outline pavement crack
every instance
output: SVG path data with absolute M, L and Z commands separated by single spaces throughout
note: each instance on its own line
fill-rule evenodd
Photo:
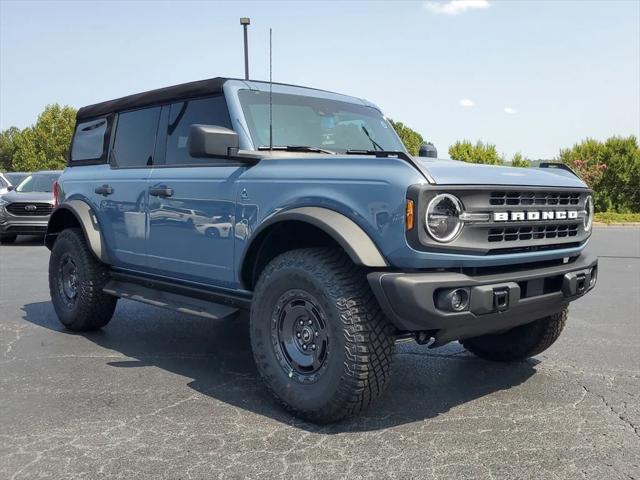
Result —
M 581 384 L 582 389 L 587 393 L 592 395 L 601 400 L 602 403 L 616 416 L 623 422 L 633 430 L 636 436 L 640 439 L 640 426 L 636 425 L 627 418 L 608 402 L 606 398 L 602 395 L 592 391 L 586 386 Z M 578 402 L 579 404 L 581 400 Z

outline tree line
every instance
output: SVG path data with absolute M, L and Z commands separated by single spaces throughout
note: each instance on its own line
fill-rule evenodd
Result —
M 560 151 L 555 160 L 568 164 L 593 189 L 596 208 L 599 212 L 640 213 L 640 150 L 636 136 L 621 137 L 615 136 L 603 142 L 592 139 L 588 139 Z M 62 169 L 66 164 L 67 152 L 74 129 L 76 110 L 71 107 L 54 104 L 46 107 L 38 117 L 34 125 L 21 129 L 12 127 L 0 132 L 0 171 L 31 171 L 49 169 Z M 495 145 L 479 141 L 475 143 L 464 140 L 451 145 L 448 150 L 450 158 L 471 163 L 498 165 L 509 165 L 517 167 L 530 167 L 533 162 L 518 152 L 508 161 L 499 154 Z M 422 135 L 401 122 L 389 120 L 411 155 L 417 155 L 421 144 L 425 141 Z

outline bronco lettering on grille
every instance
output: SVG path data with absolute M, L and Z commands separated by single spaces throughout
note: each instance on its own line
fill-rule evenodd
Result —
M 553 211 L 527 211 L 493 212 L 493 221 L 497 222 L 514 221 L 529 221 L 560 220 L 577 219 L 579 214 L 577 210 L 557 210 Z

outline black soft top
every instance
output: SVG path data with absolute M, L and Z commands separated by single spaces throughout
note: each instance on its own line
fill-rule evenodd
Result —
M 125 110 L 138 108 L 190 98 L 194 98 L 222 93 L 222 86 L 229 78 L 217 77 L 211 79 L 201 80 L 130 95 L 116 99 L 94 104 L 80 108 L 77 113 L 77 120 L 81 121 Z

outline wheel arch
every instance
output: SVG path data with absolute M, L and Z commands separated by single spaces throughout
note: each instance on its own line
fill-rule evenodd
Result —
M 240 263 L 240 280 L 245 288 L 252 290 L 262 270 L 272 258 L 289 250 L 317 246 L 332 246 L 341 248 L 355 264 L 367 267 L 389 267 L 388 263 L 369 235 L 351 219 L 336 211 L 320 207 L 301 207 L 275 214 L 261 224 L 251 236 L 250 241 L 243 253 Z
M 45 245 L 51 250 L 56 240 L 59 233 L 68 228 L 81 228 L 84 236 L 93 254 L 102 262 L 108 263 L 108 257 L 104 245 L 98 221 L 89 204 L 82 200 L 70 200 L 59 205 L 53 212 L 49 220 L 45 237 Z

